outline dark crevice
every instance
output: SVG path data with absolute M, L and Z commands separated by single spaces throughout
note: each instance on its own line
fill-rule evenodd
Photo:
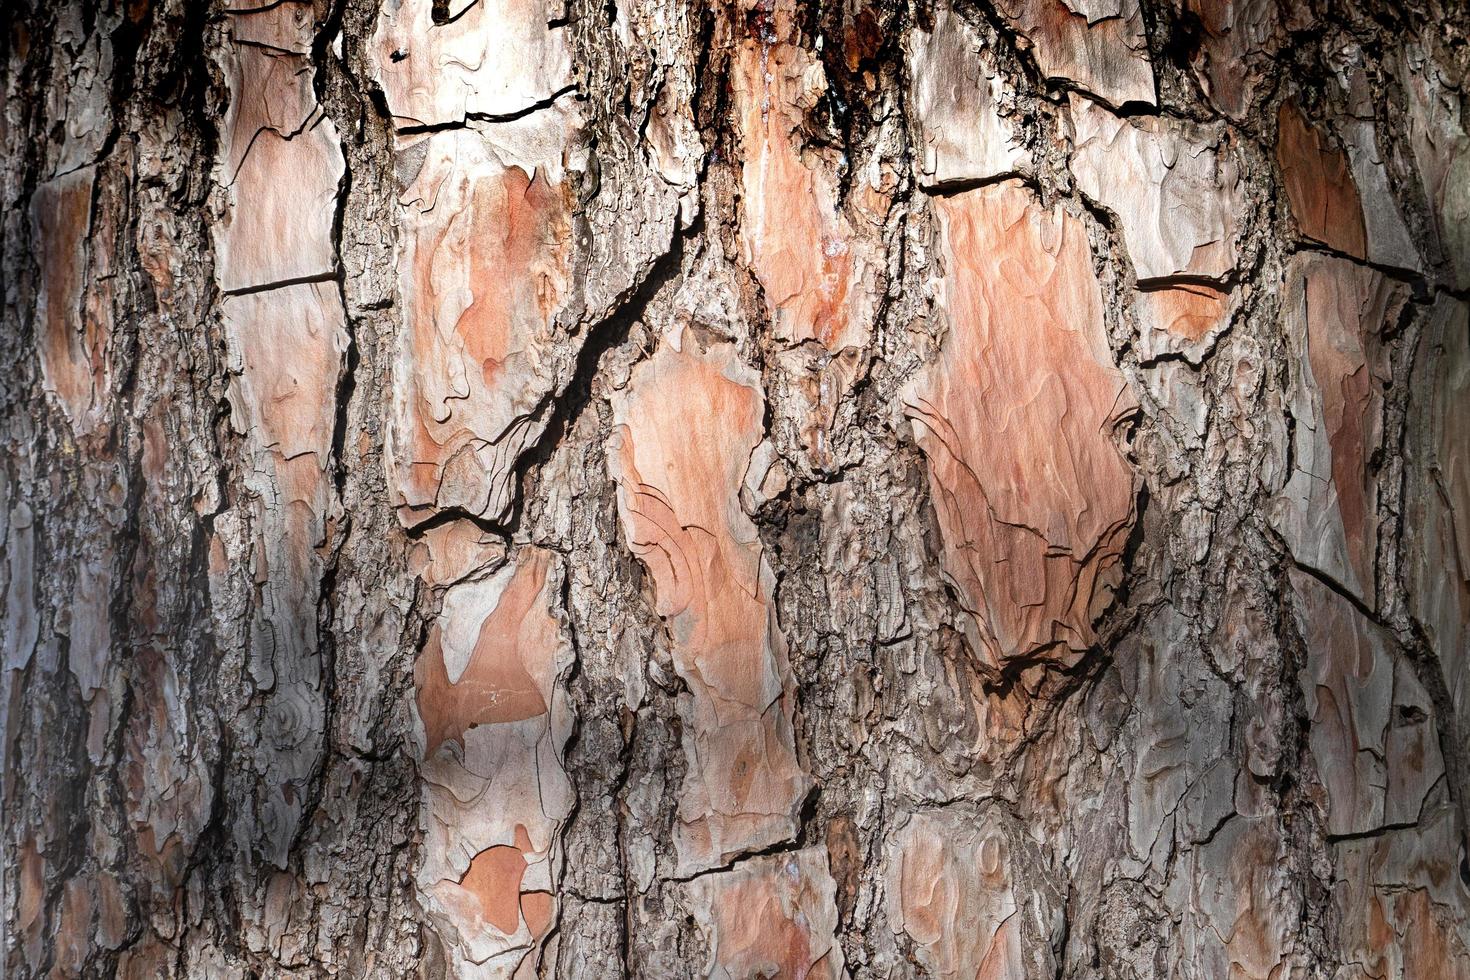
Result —
M 1400 831 L 1416 829 L 1419 825 L 1417 821 L 1408 821 L 1397 823 L 1385 824 L 1367 830 L 1337 834 L 1326 833 L 1324 840 L 1330 845 L 1353 841 L 1363 840 L 1376 838 Z
M 406 136 L 440 132 L 471 128 L 471 123 L 483 123 L 492 124 L 516 121 L 551 107 L 564 96 L 577 93 L 578 85 L 572 82 L 546 97 L 515 111 L 504 113 L 466 112 L 462 119 L 430 123 L 419 123 L 398 126 L 396 130 L 399 135 Z M 382 110 L 387 111 L 386 101 Z
M 1377 272 L 1389 278 L 1409 286 L 1415 300 L 1422 301 L 1436 292 L 1441 292 L 1463 301 L 1470 300 L 1470 289 L 1460 289 L 1433 279 L 1418 271 L 1374 261 L 1311 239 L 1302 239 L 1290 243 L 1285 250 L 1286 257 L 1304 253 L 1334 257 Z
M 1387 632 L 1395 632 L 1392 625 L 1380 617 L 1368 604 L 1349 589 L 1326 572 L 1301 562 L 1293 555 L 1289 555 L 1289 561 L 1294 568 L 1306 574 L 1341 598 L 1348 602 L 1365 619 Z
M 796 853 L 804 848 L 798 837 L 792 837 L 762 847 L 743 850 L 719 865 L 703 869 L 684 876 L 669 876 L 661 878 L 663 882 L 684 884 L 708 876 L 733 871 L 739 866 L 748 862 L 766 857 Z
M 1204 288 L 1216 293 L 1227 293 L 1240 284 L 1240 273 L 1238 268 L 1233 267 L 1223 276 L 1211 276 L 1198 274 L 1180 273 L 1163 276 L 1137 279 L 1135 285 L 1140 292 L 1148 292 L 1161 291 L 1178 288 Z
M 456 505 L 437 506 L 421 508 L 427 514 L 419 520 L 417 511 L 405 519 L 404 533 L 411 538 L 421 538 L 431 531 L 461 521 L 470 523 L 487 533 L 500 537 L 507 537 L 512 529 L 498 521 Z
M 221 291 L 222 296 L 235 297 L 260 293 L 291 286 L 318 283 L 338 283 L 341 276 L 340 270 L 335 269 L 331 271 L 278 280 L 265 283 Z
M 627 295 L 616 303 L 611 314 L 587 328 L 586 337 L 578 353 L 570 377 L 559 393 L 548 395 L 534 413 L 537 418 L 546 412 L 546 421 L 536 439 L 517 456 L 512 479 L 520 491 L 513 495 L 512 512 L 505 526 L 512 531 L 519 526 L 524 506 L 527 478 L 550 460 L 591 399 L 592 389 L 603 355 L 623 345 L 651 301 L 664 286 L 674 281 L 682 265 L 685 240 L 699 235 L 703 227 L 702 213 L 687 231 L 681 231 L 675 221 L 670 246 L 652 265 L 646 274 Z
M 1002 173 L 972 178 L 961 178 L 926 184 L 921 182 L 917 187 L 929 196 L 936 198 L 947 198 L 999 184 L 1014 181 L 1026 186 L 1038 195 L 1042 194 L 1042 185 L 1036 174 L 1023 171 L 1007 171 Z

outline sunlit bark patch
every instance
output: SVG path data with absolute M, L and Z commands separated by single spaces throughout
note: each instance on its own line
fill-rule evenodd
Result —
M 391 0 L 383 4 L 368 53 L 390 112 L 399 126 L 435 125 L 462 121 L 471 114 L 492 117 L 517 115 L 553 98 L 571 83 L 571 59 L 566 27 L 548 26 L 560 18 L 562 7 L 544 0 L 456 0 L 436 16 L 436 0 Z
M 523 847 L 529 848 L 529 839 L 522 828 L 518 827 L 516 845 L 494 845 L 477 854 L 459 883 L 478 906 L 478 913 L 487 925 L 504 934 L 511 935 L 517 932 L 520 924 L 521 886 L 527 865 Z
M 238 978 L 1058 980 L 1470 980 L 1470 312 L 1470 4 L 1256 0 L 731 0 L 121 0 L 8 3 L 0 17 L 0 502 L 1 975 Z
M 915 167 L 924 186 L 938 186 L 972 180 L 985 180 L 1030 169 L 1030 155 L 1017 137 L 1015 117 L 1002 102 L 1008 92 L 997 65 L 995 52 L 981 43 L 965 19 L 946 4 L 935 7 L 932 31 L 916 24 L 910 34 L 910 107 L 919 124 Z
M 230 18 L 230 29 L 235 42 L 226 49 L 224 69 L 231 97 L 223 119 L 223 177 L 232 182 L 258 139 L 267 131 L 287 141 L 302 132 L 313 119 L 318 107 L 312 83 L 313 71 L 307 52 L 298 49 L 309 48 L 309 34 L 281 38 L 279 29 L 267 32 L 267 40 L 256 40 L 264 25 L 274 20 L 274 14 L 290 10 L 295 4 L 285 3 L 270 12 Z M 274 45 L 291 45 L 284 49 Z
M 543 939 L 555 915 L 560 862 L 559 829 L 572 808 L 572 790 L 561 757 L 573 723 L 562 685 L 573 656 L 554 610 L 560 574 L 551 552 L 527 545 L 495 573 L 452 585 L 416 667 L 417 703 L 424 739 L 423 788 L 424 856 L 418 877 L 419 893 L 452 956 L 452 976 L 510 976 Z
M 796 831 L 796 814 L 809 782 L 796 759 L 791 726 L 792 684 L 784 643 L 771 604 L 772 577 L 754 526 L 741 509 L 738 496 L 751 453 L 761 439 L 762 399 L 753 374 L 726 344 L 701 351 L 687 333 L 680 349 L 667 342 L 635 370 L 627 388 L 614 402 L 616 425 L 611 457 L 618 479 L 618 512 L 632 548 L 652 575 L 657 609 L 673 637 L 675 666 L 693 694 L 692 717 L 683 742 L 689 770 L 680 797 L 676 841 L 680 867 L 692 870 L 720 865 L 736 854 L 786 839 Z
M 1198 341 L 1217 326 L 1228 309 L 1228 294 L 1203 286 L 1184 286 L 1140 293 L 1138 304 L 1148 312 L 1149 326 L 1189 342 Z
M 231 38 L 275 53 L 310 55 L 318 15 L 325 12 L 322 0 L 227 0 L 224 6 L 229 14 L 228 25 Z
M 1024 976 L 1017 900 L 1013 892 L 1010 847 L 1001 829 L 988 820 L 975 821 L 969 812 L 944 811 L 911 813 L 894 834 L 887 857 L 888 914 L 892 927 L 914 943 L 918 960 L 931 975 L 948 980 L 966 980 L 973 977 L 1018 979 Z
M 1236 215 L 1242 204 L 1238 168 L 1233 151 L 1222 131 L 1187 125 L 1160 116 L 1125 120 L 1075 95 L 1070 100 L 1075 146 L 1071 164 L 1082 191 L 1114 211 L 1138 279 L 1144 281 L 1186 274 L 1221 279 L 1235 267 Z
M 283 870 L 302 823 L 326 732 L 318 601 L 326 569 L 323 552 L 339 503 L 330 470 L 337 415 L 337 389 L 348 344 L 343 296 L 331 277 L 338 267 L 335 227 L 346 164 L 334 123 L 317 103 L 313 65 L 306 53 L 315 21 L 294 3 L 267 10 L 235 11 L 228 18 L 229 39 L 216 54 L 231 97 L 221 125 L 215 176 L 221 210 L 210 226 L 214 244 L 214 278 L 224 297 L 218 306 L 228 352 L 230 423 L 242 438 L 241 478 L 247 505 L 215 524 L 239 549 L 225 557 L 211 571 L 211 594 L 224 616 L 242 585 L 258 598 L 248 608 L 248 643 L 243 669 L 259 695 L 242 717 L 255 731 L 241 761 L 242 813 L 230 828 L 237 849 L 263 865 Z M 257 908 L 245 924 L 247 945 L 271 948 L 278 938 Z M 231 556 L 247 568 L 228 568 Z
M 1242 294 L 1207 285 L 1191 283 L 1138 290 L 1134 295 L 1134 312 L 1140 322 L 1139 354 L 1146 361 L 1170 355 L 1182 354 L 1192 361 L 1202 356 L 1222 334 L 1240 304 Z M 1172 390 L 1179 391 L 1177 384 Z
M 226 292 L 263 289 L 330 275 L 337 266 L 333 229 L 345 163 L 335 125 L 319 107 L 314 86 L 315 69 L 309 54 L 314 22 L 309 9 L 290 1 L 229 15 L 229 40 L 217 54 L 230 96 L 222 120 L 216 178 L 224 188 L 224 213 L 212 226 L 216 250 L 215 277 Z
M 1063 212 L 1042 210 L 1019 184 L 1007 183 L 935 201 L 945 271 L 939 290 L 950 331 L 938 356 L 905 391 L 906 407 L 928 462 L 932 497 L 939 522 L 944 571 L 959 593 L 966 616 L 965 631 L 977 656 L 995 668 L 1014 658 L 1041 653 L 1066 662 L 1093 641 L 1092 621 L 1109 600 L 1133 510 L 1134 478 L 1113 441 L 1113 425 L 1132 405 L 1103 334 L 1101 297 L 1081 225 Z
M 793 11 L 780 7 L 765 16 L 762 37 L 744 40 L 737 51 L 733 81 L 742 154 L 743 218 L 740 229 L 746 257 L 761 283 L 777 336 L 788 343 L 814 339 L 832 351 L 865 343 L 873 310 L 871 282 L 877 274 L 869 243 L 853 230 L 839 199 L 839 154 L 803 144 L 804 117 L 824 96 L 826 84 L 821 61 L 797 44 Z
M 539 420 L 534 417 L 552 384 L 551 348 L 555 318 L 567 287 L 570 222 L 566 192 L 546 170 L 505 163 L 497 149 L 476 131 L 456 131 L 434 135 L 403 150 L 404 165 L 417 168 L 401 198 L 400 283 L 404 301 L 404 322 L 395 389 L 391 471 L 405 521 L 416 523 L 435 509 L 458 508 L 477 515 L 500 517 L 512 505 L 514 463 Z
M 1047 79 L 1076 85 L 1118 108 L 1133 101 L 1153 106 L 1155 100 L 1153 71 L 1145 38 L 1142 11 L 1138 0 L 1004 0 L 996 5 L 1008 22 L 1031 42 L 1038 67 Z
M 530 549 L 515 569 L 508 568 L 492 579 L 503 588 L 493 614 L 484 619 L 470 649 L 455 649 L 455 636 L 446 636 L 442 627 L 434 626 L 416 665 L 417 704 L 426 735 L 426 756 L 432 756 L 447 738 L 463 744 L 464 731 L 479 725 L 515 722 L 547 715 L 556 666 L 554 658 L 558 641 L 558 626 L 546 607 L 545 587 L 549 555 Z M 445 609 L 452 616 L 461 610 L 460 591 L 446 600 Z
M 258 530 L 261 546 L 254 558 L 266 605 L 251 671 L 266 689 L 278 682 L 278 671 L 304 671 L 299 680 L 315 689 L 314 669 L 298 662 L 316 652 L 316 609 L 311 597 L 321 572 L 316 548 L 322 541 L 334 494 L 326 471 L 332 447 L 337 383 L 346 344 L 345 315 L 334 284 L 304 284 L 226 298 L 222 314 L 234 380 L 229 393 L 234 421 L 244 438 L 251 459 L 246 484 L 258 498 L 262 518 Z
M 711 950 L 701 975 L 716 978 L 779 977 L 831 980 L 846 976 L 843 952 L 835 936 L 837 916 L 834 898 L 836 887 L 828 868 L 825 848 L 816 847 L 745 861 L 737 868 L 700 877 L 687 888 L 697 923 Z

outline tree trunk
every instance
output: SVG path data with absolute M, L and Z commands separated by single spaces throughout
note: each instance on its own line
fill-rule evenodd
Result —
M 5 976 L 604 978 L 1449 978 L 1470 970 L 1470 14 L 1458 2 L 1170 0 L 725 0 L 117 0 L 101 5 L 10 0 L 0 44 L 4 310 L 0 326 L 0 638 Z

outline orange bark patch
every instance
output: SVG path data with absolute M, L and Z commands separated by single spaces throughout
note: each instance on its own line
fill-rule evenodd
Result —
M 109 380 L 107 350 L 111 329 L 110 310 L 92 308 L 85 301 L 88 279 L 88 242 L 92 229 L 93 168 L 85 167 L 37 187 L 32 203 L 32 225 L 40 276 L 36 312 L 36 331 L 44 386 L 57 397 L 69 423 L 78 435 L 89 433 L 100 421 Z
M 34 838 L 27 838 L 22 846 L 19 867 L 18 923 L 23 931 L 28 931 L 37 920 L 43 907 L 45 890 L 44 873 L 44 860 L 36 845 Z
M 477 725 L 519 721 L 546 713 L 553 671 L 558 626 L 550 614 L 545 590 L 549 561 L 546 551 L 525 548 L 495 609 L 485 618 L 469 661 L 457 679 L 451 682 L 445 662 L 440 627 L 434 626 L 415 668 L 418 708 L 426 731 L 427 755 L 432 755 L 445 740 L 463 741 L 464 732 Z
M 727 893 L 718 915 L 721 957 L 726 962 L 755 962 L 763 965 L 774 964 L 777 970 L 772 976 L 802 976 L 811 963 L 811 939 L 805 928 L 784 909 L 778 883 L 760 879 L 754 879 L 734 886 Z
M 68 880 L 64 888 L 53 940 L 54 953 L 51 976 L 59 978 L 79 976 L 92 945 L 91 936 L 94 907 L 92 890 L 95 880 L 90 876 L 84 875 Z
M 1277 155 L 1291 208 L 1304 235 L 1337 250 L 1361 259 L 1366 257 L 1366 232 L 1359 194 L 1345 153 L 1329 144 L 1318 129 L 1310 125 L 1294 104 L 1282 103 L 1278 116 L 1279 129 Z
M 1378 475 L 1370 462 L 1382 443 L 1381 418 L 1386 361 L 1379 338 L 1386 324 L 1396 321 L 1408 290 L 1374 270 L 1337 256 L 1304 253 L 1295 257 L 1290 265 L 1283 309 L 1286 327 L 1299 353 L 1291 412 L 1296 422 L 1293 459 L 1296 466 L 1275 509 L 1276 521 L 1299 560 L 1330 575 L 1370 605 L 1376 601 L 1376 566 L 1378 527 Z
M 428 528 L 415 544 L 410 560 L 410 570 L 431 586 L 446 586 L 462 579 L 475 571 L 498 563 L 505 555 L 505 547 L 501 538 L 469 521 L 456 521 Z
M 150 934 L 146 934 L 140 942 L 124 951 L 119 958 L 117 976 L 125 980 L 156 980 L 177 969 L 178 951 Z
M 1284 884 L 1281 868 L 1283 856 L 1279 832 L 1268 818 L 1238 818 L 1241 827 L 1232 827 L 1229 835 L 1223 837 L 1228 862 L 1227 873 L 1209 884 L 1222 899 L 1211 924 L 1223 939 L 1233 978 L 1264 978 L 1281 975 L 1280 965 L 1287 940 L 1287 916 L 1278 913 Z
M 822 980 L 844 976 L 842 951 L 833 938 L 837 920 L 833 882 L 826 866 L 824 849 L 816 846 L 789 854 L 745 862 L 739 869 L 705 876 L 691 888 L 692 904 L 707 934 L 716 967 L 713 975 L 735 977 L 762 977 Z
M 221 309 L 234 377 L 228 389 L 234 423 L 251 454 L 244 478 L 259 508 L 251 560 L 262 598 L 252 639 L 257 654 L 249 661 L 253 680 L 263 688 L 277 687 L 274 699 L 292 725 L 303 719 L 294 701 L 315 685 L 301 676 L 295 687 L 285 678 L 301 670 L 317 646 L 316 611 L 304 597 L 316 594 L 322 568 L 317 548 L 324 544 L 334 493 L 326 471 L 332 450 L 338 377 L 346 344 L 345 315 L 339 295 L 333 285 L 310 282 L 226 297 Z M 274 738 L 290 738 L 286 731 L 276 730 Z
M 529 931 L 534 938 L 542 937 L 551 924 L 555 906 L 554 895 L 543 891 L 524 891 L 520 897 L 520 910 Z
M 1463 980 L 1469 970 L 1463 948 L 1453 948 L 1450 937 L 1454 934 L 1443 925 L 1437 916 L 1428 892 L 1421 888 L 1393 897 L 1397 919 L 1408 924 L 1401 942 L 1404 953 L 1404 976 L 1432 980 Z
M 46 859 L 38 848 L 35 837 L 27 837 L 21 846 L 18 864 L 18 895 L 16 905 L 18 931 L 26 962 L 31 965 L 39 963 L 44 950 L 43 944 L 46 919 L 43 914 L 46 904 Z
M 484 920 L 501 932 L 508 935 L 515 933 L 519 928 L 520 914 L 521 883 L 527 866 L 522 850 L 516 846 L 497 845 L 486 849 L 475 856 L 459 884 L 477 898 Z
M 335 422 L 336 388 L 347 341 L 344 312 L 335 285 L 310 282 L 226 298 L 222 309 L 228 341 L 240 375 L 231 391 L 232 406 L 242 429 L 263 449 L 285 461 L 309 454 L 316 456 L 313 465 L 319 473 L 330 453 Z M 300 492 L 291 499 L 312 499 L 315 490 Z
M 982 818 L 947 812 L 913 814 L 895 835 L 889 855 L 889 915 L 895 930 L 904 932 L 915 942 L 920 963 L 938 977 L 1004 977 L 1021 975 L 1019 935 L 1009 926 L 1018 906 L 1013 893 L 1008 845 L 1002 833 Z
M 554 915 L 553 887 L 559 853 L 558 829 L 576 800 L 561 761 L 573 720 L 558 690 L 559 669 L 571 660 L 552 605 L 559 601 L 557 559 L 553 552 L 523 544 L 495 572 L 459 578 L 445 590 L 442 608 L 416 666 L 417 703 L 428 750 L 419 771 L 423 779 L 423 860 L 416 876 L 419 897 L 441 928 L 447 955 L 458 962 L 506 965 L 506 976 L 539 945 Z M 519 927 L 523 917 L 530 936 Z
M 1333 275 L 1309 276 L 1306 287 L 1309 362 L 1322 398 L 1323 414 L 1332 451 L 1332 472 L 1350 555 L 1362 582 L 1372 581 L 1371 560 L 1367 521 L 1368 487 L 1367 456 L 1372 447 L 1369 440 L 1369 412 L 1374 400 L 1371 372 L 1365 361 L 1361 297 L 1355 281 L 1345 282 Z
M 311 81 L 311 67 L 309 59 L 301 55 L 269 49 L 257 43 L 236 43 L 229 45 L 226 69 L 231 96 L 224 121 L 225 167 L 223 178 L 227 184 L 234 181 L 245 158 L 263 131 L 270 130 L 281 137 L 289 139 L 301 131 L 316 110 L 317 104 Z M 244 24 L 259 24 L 261 14 L 248 19 L 236 18 L 232 26 L 238 38 Z M 292 4 L 283 4 L 275 10 L 282 12 L 292 9 Z
M 465 351 L 487 375 L 495 373 L 516 350 L 520 337 L 513 335 L 508 310 L 526 309 L 546 324 L 554 314 L 565 276 L 564 255 L 546 250 L 547 243 L 566 239 L 565 195 L 549 186 L 544 175 L 529 176 L 517 166 L 504 169 L 497 180 L 476 184 L 468 217 L 466 255 L 474 299 L 452 325 L 446 324 L 465 342 Z M 430 302 L 441 299 L 433 287 L 432 270 L 419 265 L 418 273 L 431 284 L 423 299 Z M 435 323 L 432 311 L 419 307 L 429 323 Z
M 620 457 L 624 474 L 625 519 L 631 525 L 633 548 L 655 577 L 659 614 L 674 622 L 684 662 L 705 689 L 731 703 L 762 711 L 778 693 L 760 666 L 769 636 L 767 601 L 759 586 L 760 547 L 753 528 L 738 510 L 737 495 L 746 462 L 760 437 L 760 400 L 756 390 L 726 378 L 715 361 L 661 350 L 654 363 L 658 378 L 637 386 L 624 423 Z
M 1108 599 L 1133 511 L 1134 477 L 1109 436 L 1116 420 L 1132 405 L 1104 340 L 1101 298 L 1081 224 L 1062 212 L 1046 213 L 1019 184 L 1008 183 L 939 200 L 945 273 L 943 299 L 950 328 L 941 355 L 906 391 L 905 398 L 927 466 L 941 533 L 943 569 L 961 594 L 972 649 L 991 665 L 1056 647 L 1049 655 L 1065 660 L 1094 641 L 1092 620 Z
M 1229 295 L 1219 290 L 1203 286 L 1186 285 L 1164 289 L 1139 292 L 1139 303 L 1147 307 L 1154 324 L 1171 334 L 1192 343 L 1201 339 L 1224 320 L 1229 308 Z
M 407 508 L 462 506 L 474 513 L 500 513 L 509 502 L 511 472 L 525 425 L 552 382 L 544 355 L 552 340 L 552 324 L 566 290 L 571 232 L 567 188 L 550 183 L 546 174 L 503 164 L 475 133 L 437 134 L 420 145 L 425 154 L 418 175 L 403 196 L 405 247 L 399 264 L 405 309 L 404 375 L 398 378 L 393 457 L 396 489 Z
M 703 355 L 690 349 L 694 341 L 686 335 L 682 353 L 665 344 L 635 371 L 627 393 L 616 402 L 617 440 L 613 455 L 619 478 L 618 509 L 633 550 L 652 574 L 658 611 L 674 636 L 674 666 L 689 685 L 694 701 L 689 770 L 681 800 L 680 859 L 705 867 L 724 862 L 728 853 L 784 838 L 792 830 L 794 813 L 807 785 L 795 757 L 790 725 L 789 676 L 784 642 L 774 626 L 770 600 L 771 582 L 755 527 L 741 510 L 737 495 L 752 451 L 761 439 L 762 404 L 757 390 L 741 380 L 733 349 L 722 345 Z
M 309 54 L 315 22 L 313 3 L 285 0 L 275 6 L 262 9 L 259 3 L 247 0 L 242 11 L 230 11 L 229 25 L 231 38 L 237 42 L 243 41 L 279 52 L 289 52 L 297 54 Z
M 826 844 L 829 866 L 834 877 L 839 905 L 844 917 L 850 916 L 857 897 L 864 864 L 864 856 L 860 848 L 855 826 L 851 818 L 841 813 L 828 823 L 826 834 Z
M 799 134 L 806 108 L 820 96 L 820 88 L 808 88 L 818 65 L 805 50 L 793 44 L 746 41 L 736 55 L 735 86 L 742 151 L 743 220 L 740 228 L 746 259 L 760 281 L 779 337 L 789 342 L 817 340 L 830 350 L 861 345 L 866 337 L 869 308 L 860 278 L 863 269 L 853 229 L 838 207 L 835 162 L 812 150 L 803 155 Z
M 122 945 L 127 936 L 127 923 L 128 910 L 125 898 L 117 878 L 109 872 L 101 872 L 97 879 L 98 914 L 97 933 L 98 942 L 105 948 L 115 949 Z
M 222 290 L 234 291 L 331 274 L 338 261 L 332 235 L 339 185 L 346 166 L 335 127 L 330 118 L 321 117 L 289 140 L 270 128 L 259 130 L 229 184 L 229 208 L 225 220 L 213 226 L 216 248 L 215 275 Z

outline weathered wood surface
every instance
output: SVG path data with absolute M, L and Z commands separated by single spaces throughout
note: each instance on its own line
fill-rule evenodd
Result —
M 1302 978 L 1426 980 L 1470 977 L 1470 19 L 1463 4 L 1249 0 L 722 0 L 135 0 L 89 3 L 13 0 L 0 19 L 0 602 L 4 976 L 601 978 Z

